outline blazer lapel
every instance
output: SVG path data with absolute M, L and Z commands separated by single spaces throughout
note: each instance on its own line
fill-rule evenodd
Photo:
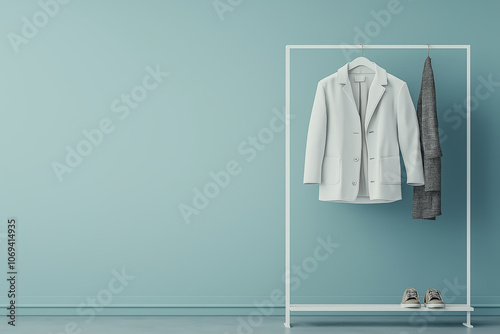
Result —
M 351 85 L 349 80 L 347 80 L 347 82 L 343 87 L 342 89 L 345 94 L 350 101 L 352 105 L 353 109 L 351 108 L 352 110 L 356 112 L 356 114 L 360 114 L 357 111 L 357 106 L 354 99 Z
M 365 124 L 365 132 L 368 128 L 368 126 L 376 108 L 386 90 L 384 86 L 387 84 L 387 75 L 386 70 L 382 68 L 375 64 L 375 76 L 369 90 L 367 105 L 366 109 Z
M 346 96 L 350 102 L 351 106 L 351 111 L 353 112 L 359 117 L 357 106 L 355 102 L 350 82 L 348 78 L 348 63 L 341 67 L 338 71 L 338 82 L 343 85 L 342 89 Z
M 384 86 L 387 85 L 387 72 L 382 68 L 375 64 L 375 76 L 369 90 L 365 118 L 365 131 L 367 130 L 371 119 L 376 108 L 386 90 Z M 354 112 L 359 118 L 358 108 L 355 102 L 350 81 L 348 77 L 348 68 L 349 62 L 338 70 L 338 82 L 343 85 L 342 89 L 349 101 L 352 107 L 350 111 Z

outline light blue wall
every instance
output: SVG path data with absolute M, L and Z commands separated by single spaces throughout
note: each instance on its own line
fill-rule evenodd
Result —
M 402 1 L 390 18 L 376 14 L 387 10 L 391 1 L 233 1 L 219 17 L 212 0 L 160 1 L 70 1 L 44 16 L 37 0 L 0 2 L 1 41 L 0 84 L 0 180 L 1 244 L 0 267 L 6 268 L 6 221 L 9 216 L 18 218 L 18 301 L 21 306 L 59 306 L 51 311 L 26 308 L 25 313 L 107 313 L 94 308 L 86 298 L 99 296 L 97 303 L 107 306 L 253 306 L 274 296 L 279 303 L 284 267 L 284 133 L 281 120 L 284 106 L 285 44 L 471 44 L 473 108 L 472 121 L 472 302 L 476 305 L 500 306 L 500 296 L 497 288 L 500 227 L 497 216 L 499 179 L 496 172 L 498 161 L 500 84 L 486 90 L 482 82 L 489 78 L 500 83 L 498 1 Z M 439 118 L 443 139 L 443 215 L 435 222 L 411 220 L 411 187 L 403 185 L 404 200 L 392 204 L 359 206 L 318 202 L 316 186 L 301 185 L 306 133 L 316 82 L 358 55 L 332 51 L 292 51 L 292 262 L 311 271 L 295 278 L 294 302 L 398 302 L 405 287 L 448 289 L 447 296 L 463 303 L 465 291 L 448 286 L 455 281 L 465 284 L 465 119 L 452 106 L 465 103 L 465 51 L 430 51 L 436 77 Z M 426 50 L 403 51 L 365 50 L 365 55 L 408 83 L 415 103 Z M 63 173 L 61 183 L 53 169 L 54 162 L 66 164 L 67 147 L 86 149 L 82 131 L 95 129 L 108 130 L 71 173 Z M 337 248 L 323 261 L 313 255 L 320 239 L 330 236 Z M 121 95 L 147 93 L 145 99 L 127 110 Z M 200 209 L 186 219 L 180 212 L 196 200 Z M 150 91 L 141 88 L 145 76 L 156 69 L 169 75 L 145 79 Z M 211 175 L 224 170 L 224 177 L 216 187 Z M 213 196 L 204 202 L 195 193 L 205 189 Z M 44 26 L 30 32 L 24 19 Z M 130 277 L 124 280 L 115 279 L 123 269 Z M 76 312 L 70 306 L 91 306 Z M 163 311 L 146 308 L 147 315 Z M 369 32 L 361 40 L 359 31 Z M 2 293 L 1 304 L 9 302 Z

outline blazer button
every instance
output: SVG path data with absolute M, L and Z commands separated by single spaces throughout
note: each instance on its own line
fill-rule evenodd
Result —
M 356 163 L 357 161 L 358 163 L 359 159 L 358 157 L 354 157 L 353 159 Z
M 356 181 L 352 181 L 352 185 L 355 186 L 357 185 L 357 182 Z

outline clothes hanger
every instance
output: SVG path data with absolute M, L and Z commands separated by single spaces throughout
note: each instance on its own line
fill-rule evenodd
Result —
M 364 49 L 363 44 L 360 43 L 362 49 L 361 54 L 360 56 L 356 58 L 348 64 L 348 69 L 349 71 L 355 68 L 360 66 L 364 66 L 374 71 L 375 71 L 375 64 L 365 57 L 363 57 L 363 53 Z

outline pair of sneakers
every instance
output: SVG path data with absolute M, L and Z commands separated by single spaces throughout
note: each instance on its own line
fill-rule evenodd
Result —
M 443 301 L 440 291 L 435 289 L 428 289 L 425 294 L 424 299 L 424 307 L 431 308 L 444 308 L 445 304 Z M 417 290 L 412 288 L 407 288 L 404 293 L 401 302 L 401 306 L 407 308 L 420 308 L 421 306 Z

